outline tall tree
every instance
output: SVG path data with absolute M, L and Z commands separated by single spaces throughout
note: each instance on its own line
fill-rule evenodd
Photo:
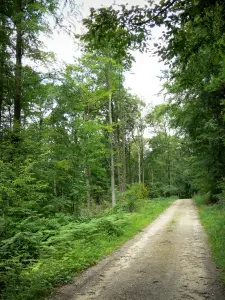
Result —
M 177 123 L 191 139 L 193 149 L 198 157 L 201 166 L 205 171 L 205 184 L 200 184 L 201 190 L 209 193 L 211 201 L 217 201 L 220 197 L 224 183 L 224 119 L 223 115 L 224 95 L 224 74 L 223 70 L 224 64 L 224 22 L 225 2 L 220 0 L 206 1 L 201 0 L 192 1 L 173 0 L 175 1 L 161 1 L 158 5 L 150 1 L 145 7 L 135 6 L 131 7 L 125 6 L 105 8 L 101 18 L 101 10 L 93 10 L 91 15 L 94 21 L 98 20 L 98 26 L 94 27 L 98 38 L 101 39 L 102 26 L 104 23 L 104 35 L 112 36 L 109 20 L 111 15 L 116 16 L 116 26 L 132 33 L 136 38 L 130 39 L 130 48 L 135 47 L 138 43 L 141 49 L 147 49 L 146 41 L 151 38 L 151 27 L 164 25 L 165 29 L 160 42 L 155 45 L 155 51 L 169 67 L 167 74 L 168 83 L 167 89 L 171 96 L 171 102 L 176 104 L 178 108 L 176 117 Z

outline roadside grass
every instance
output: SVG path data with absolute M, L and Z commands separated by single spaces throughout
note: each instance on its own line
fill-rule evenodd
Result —
M 200 219 L 208 235 L 209 245 L 212 251 L 213 256 L 216 264 L 221 271 L 221 278 L 224 285 L 225 285 L 225 204 L 217 204 L 211 205 L 205 204 L 207 199 L 203 196 L 196 195 L 194 198 L 199 210 Z
M 49 238 L 41 244 L 41 254 L 39 260 L 29 268 L 25 268 L 19 275 L 14 277 L 6 289 L 2 299 L 18 300 L 39 299 L 46 299 L 56 286 L 61 284 L 70 282 L 72 278 L 77 275 L 82 271 L 95 264 L 106 255 L 109 254 L 124 243 L 158 217 L 158 215 L 170 205 L 177 197 L 170 198 L 146 199 L 139 200 L 136 210 L 132 212 L 123 211 L 120 207 L 109 211 L 105 215 L 79 223 L 72 222 L 59 228 L 56 234 Z

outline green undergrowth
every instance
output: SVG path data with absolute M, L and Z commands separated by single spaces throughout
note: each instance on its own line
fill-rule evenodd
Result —
M 77 220 L 66 222 L 58 216 L 51 220 L 41 220 L 42 228 L 37 231 L 32 226 L 32 222 L 27 222 L 27 229 L 25 224 L 21 225 L 24 231 L 10 241 L 7 239 L 5 249 L 3 245 L 3 254 L 7 255 L 7 251 L 11 251 L 12 258 L 4 261 L 7 265 L 7 271 L 0 280 L 7 283 L 2 295 L 2 299 L 18 300 L 39 299 L 46 299 L 56 286 L 71 281 L 72 277 L 78 274 L 83 270 L 94 264 L 125 242 L 155 219 L 175 198 L 161 198 L 152 200 L 148 199 L 136 200 L 134 208 L 134 201 L 128 202 L 122 202 L 113 209 L 106 211 L 104 215 L 97 217 Z M 27 248 L 23 252 L 37 251 L 36 258 L 26 266 L 26 259 L 20 257 L 20 254 L 13 254 L 15 243 L 19 252 L 17 243 L 21 243 L 21 248 L 25 242 Z M 21 267 L 21 258 L 24 264 Z M 29 255 L 27 254 L 27 260 L 29 260 Z M 26 240 L 30 241 L 29 245 Z
M 206 197 L 202 196 L 195 196 L 194 198 L 196 202 L 199 209 L 200 218 L 203 225 L 208 235 L 209 244 L 212 251 L 213 256 L 217 266 L 221 269 L 222 281 L 225 286 L 225 230 L 225 204 L 221 203 L 212 205 L 206 204 Z

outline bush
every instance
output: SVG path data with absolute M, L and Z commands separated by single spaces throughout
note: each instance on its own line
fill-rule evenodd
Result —
M 141 204 L 141 201 L 139 200 L 145 199 L 148 195 L 148 190 L 144 184 L 142 183 L 138 183 L 131 185 L 127 185 L 128 189 L 124 192 L 119 195 L 119 199 L 117 207 L 114 209 L 117 211 L 121 210 L 127 212 L 132 212 L 137 211 Z
M 33 299 L 45 299 L 53 287 L 63 282 L 67 282 L 75 275 L 89 266 L 94 264 L 106 254 L 108 254 L 123 242 L 128 239 L 152 220 L 165 208 L 168 206 L 169 200 L 164 199 L 152 200 L 138 198 L 145 194 L 139 191 L 144 191 L 143 187 L 138 188 L 135 186 L 132 194 L 129 190 L 124 193 L 127 200 L 121 199 L 119 204 L 113 209 L 109 210 L 103 215 L 92 218 L 85 218 L 75 219 L 71 216 L 65 216 L 58 214 L 53 218 L 38 217 L 36 216 L 24 219 L 16 228 L 20 232 L 15 232 L 11 237 L 6 239 L 1 242 L 0 249 L 2 259 L 0 265 L 1 276 L 0 283 L 0 299 L 18 300 L 22 299 L 26 300 Z M 132 214 L 126 212 L 133 210 L 133 205 L 135 205 L 136 212 Z
M 131 198 L 139 199 L 143 199 L 147 197 L 148 197 L 148 192 L 149 194 L 147 187 L 142 183 L 138 183 L 131 185 L 127 185 L 128 189 L 128 190 L 124 192 L 125 199 L 129 200 Z
M 105 234 L 110 235 L 120 236 L 122 235 L 124 231 L 123 227 L 125 222 L 122 221 L 124 220 L 114 220 L 116 219 L 110 216 L 111 217 L 106 218 L 102 218 L 98 224 L 98 229 L 100 232 L 104 232 Z

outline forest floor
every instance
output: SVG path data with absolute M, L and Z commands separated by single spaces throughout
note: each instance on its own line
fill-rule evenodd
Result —
M 201 300 L 205 299 L 218 300 L 225 300 L 225 292 L 219 282 L 219 272 L 216 268 L 211 258 L 211 254 L 207 244 L 207 238 L 200 223 L 197 211 L 193 200 L 186 199 L 176 201 L 150 225 L 112 254 L 104 259 L 97 265 L 89 269 L 74 279 L 73 283 L 59 288 L 56 294 L 50 300 L 83 300 L 87 299 L 110 300 L 128 299 L 143 300 L 178 300 L 187 299 Z

